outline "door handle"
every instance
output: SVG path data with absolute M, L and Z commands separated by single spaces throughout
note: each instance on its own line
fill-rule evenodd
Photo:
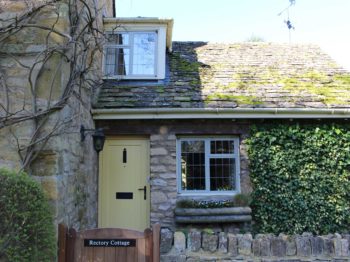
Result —
M 146 200 L 147 196 L 147 187 L 145 186 L 142 188 L 137 189 L 140 191 L 143 190 L 144 192 L 144 200 Z

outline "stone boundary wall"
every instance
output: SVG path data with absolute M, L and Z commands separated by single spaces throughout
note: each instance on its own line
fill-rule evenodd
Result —
M 336 233 L 322 236 L 315 236 L 309 233 L 304 233 L 301 235 L 287 235 L 281 234 L 277 236 L 270 234 L 258 234 L 253 237 L 251 233 L 245 234 L 235 234 L 222 232 L 216 233 L 208 231 L 200 231 L 194 230 L 187 233 L 177 231 L 175 233 L 164 227 L 161 231 L 161 261 L 166 262 L 174 261 L 179 262 L 194 262 L 209 261 L 213 262 L 246 261 L 283 261 L 287 262 L 310 261 L 350 261 L 349 242 L 350 244 L 350 234 L 342 235 Z

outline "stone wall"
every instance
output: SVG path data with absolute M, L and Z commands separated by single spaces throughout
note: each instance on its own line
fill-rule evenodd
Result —
M 151 182 L 151 224 L 159 222 L 166 226 L 174 227 L 174 211 L 177 198 L 177 188 L 176 165 L 176 135 L 168 133 L 168 128 L 164 125 L 160 130 L 159 134 L 151 135 L 150 138 L 150 160 Z
M 96 3 L 98 3 L 99 10 L 103 11 L 101 13 L 103 17 L 113 17 L 114 12 L 113 10 L 113 6 L 114 8 L 113 2 L 117 2 L 113 0 L 100 0 Z
M 0 105 L 9 105 L 7 113 L 1 106 L 0 113 L 0 166 L 18 170 L 22 169 L 23 159 L 19 153 L 18 147 L 25 148 L 30 145 L 36 130 L 37 123 L 32 119 L 4 127 L 1 122 L 7 115 L 22 116 L 34 111 L 32 107 L 36 106 L 36 113 L 45 110 L 49 103 L 53 104 L 58 101 L 63 94 L 66 86 L 72 79 L 72 62 L 68 61 L 58 54 L 51 56 L 41 70 L 39 66 L 30 73 L 30 67 L 37 62 L 38 57 L 48 48 L 63 46 L 68 47 L 74 45 L 69 43 L 69 37 L 64 37 L 40 28 L 41 25 L 53 28 L 58 32 L 68 36 L 72 33 L 70 22 L 75 18 L 69 16 L 73 13 L 70 8 L 83 9 L 85 5 L 70 6 L 71 1 L 58 1 L 57 3 L 46 6 L 35 13 L 28 23 L 33 25 L 17 31 L 0 43 Z M 36 156 L 33 161 L 24 169 L 41 183 L 51 203 L 56 216 L 56 222 L 63 222 L 77 229 L 93 228 L 97 226 L 97 155 L 93 149 L 91 136 L 87 136 L 86 141 L 81 142 L 79 130 L 82 124 L 87 128 L 94 128 L 94 123 L 90 113 L 93 90 L 85 85 L 84 79 L 98 82 L 101 76 L 101 55 L 97 55 L 91 67 L 80 80 L 75 83 L 73 92 L 63 107 L 51 114 L 44 123 L 41 118 L 38 122 L 43 124 L 38 137 L 44 137 L 58 127 L 60 131 L 54 134 L 44 143 L 39 143 L 33 152 Z M 6 19 L 18 17 L 42 4 L 45 1 L 20 1 L 0 0 L 0 26 L 6 26 Z M 97 13 L 100 7 L 109 8 L 112 2 L 108 0 L 96 1 L 90 0 L 84 2 L 91 7 L 92 15 L 96 15 L 95 26 L 102 31 L 102 13 Z M 31 73 L 36 78 L 34 96 L 29 83 Z M 105 14 L 111 15 L 111 10 L 106 9 Z M 62 52 L 66 52 L 70 56 L 70 51 L 62 48 Z M 84 61 L 85 57 L 78 57 L 80 63 Z M 79 13 L 82 17 L 86 12 Z M 95 7 L 97 1 L 99 6 Z
M 151 177 L 150 181 L 151 187 L 151 224 L 160 222 L 162 226 L 174 229 L 176 227 L 184 227 L 181 225 L 176 225 L 174 219 L 174 211 L 177 199 L 185 198 L 177 193 L 176 154 L 176 138 L 183 136 L 210 136 L 214 135 L 223 136 L 238 136 L 240 141 L 240 167 L 241 193 L 249 193 L 251 190 L 251 185 L 249 175 L 247 150 L 246 149 L 246 140 L 249 135 L 249 127 L 252 122 L 225 120 L 161 120 L 157 121 L 149 120 L 142 121 L 134 120 L 128 120 L 98 121 L 96 126 L 105 128 L 107 136 L 128 135 L 145 136 L 149 136 L 150 140 L 150 171 Z M 233 196 L 210 196 L 210 199 L 224 200 Z M 194 195 L 190 198 L 203 199 L 209 200 L 209 196 L 196 196 Z
M 177 193 L 176 155 L 176 138 L 189 132 L 193 137 L 198 133 L 203 134 L 204 129 L 209 129 L 213 125 L 213 121 L 202 121 L 200 130 L 195 123 L 189 125 L 179 122 L 174 125 L 160 125 L 157 133 L 150 135 L 150 144 L 151 192 L 151 223 L 161 223 L 162 226 L 175 227 L 174 218 L 174 211 L 177 199 L 185 198 Z M 246 193 L 251 191 L 248 167 L 248 160 L 246 151 L 245 140 L 247 133 L 246 126 L 241 126 L 231 123 L 229 127 L 231 130 L 231 135 L 238 135 L 240 138 L 240 146 L 241 170 L 240 174 L 241 178 L 241 191 Z M 228 196 L 211 196 L 210 199 L 226 199 Z M 204 199 L 208 200 L 208 196 L 191 196 L 190 198 Z
M 202 232 L 193 230 L 186 233 L 178 231 L 174 233 L 168 229 L 163 228 L 161 231 L 161 261 L 166 262 L 174 261 L 179 262 L 186 261 L 190 262 L 209 261 L 213 262 L 218 261 L 293 261 L 350 261 L 349 247 L 350 235 L 331 234 L 324 236 L 315 236 L 309 233 L 304 233 L 301 235 L 288 235 L 280 234 L 278 237 L 271 234 L 259 234 L 254 237 L 250 234 L 235 234 L 220 232 L 216 233 L 208 231 Z

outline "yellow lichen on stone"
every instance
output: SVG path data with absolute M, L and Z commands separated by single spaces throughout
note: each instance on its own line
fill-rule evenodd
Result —
M 55 177 L 46 177 L 41 180 L 41 184 L 44 191 L 49 200 L 57 200 L 58 198 L 57 181 Z
M 259 101 L 257 101 L 257 97 L 250 95 L 239 95 L 227 94 L 219 93 L 215 93 L 207 96 L 205 100 L 206 103 L 212 102 L 213 100 L 228 101 L 232 101 L 240 105 L 242 104 L 247 105 L 258 105 L 262 103 Z
M 27 9 L 28 7 L 26 2 L 24 1 L 17 1 L 13 2 L 7 1 L 3 4 L 2 8 L 7 12 L 13 12 L 15 13 L 23 11 Z
M 321 101 L 327 105 L 336 104 L 346 104 L 350 98 L 350 76 L 345 74 L 345 75 L 338 74 L 329 76 L 325 74 L 314 71 L 309 71 L 307 73 L 293 77 L 283 78 L 280 79 L 280 83 L 282 83 L 284 89 L 296 94 L 304 92 L 308 93 L 312 95 L 316 95 Z

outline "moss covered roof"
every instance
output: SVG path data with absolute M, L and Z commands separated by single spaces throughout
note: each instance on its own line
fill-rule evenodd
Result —
M 94 108 L 235 108 L 258 107 L 294 108 L 341 108 L 350 107 L 350 73 L 341 68 L 326 54 L 319 47 L 312 45 L 298 45 L 263 43 L 218 44 L 201 42 L 173 42 L 173 52 L 167 56 L 168 69 L 167 78 L 161 81 L 120 81 L 106 80 L 100 91 L 95 104 Z

